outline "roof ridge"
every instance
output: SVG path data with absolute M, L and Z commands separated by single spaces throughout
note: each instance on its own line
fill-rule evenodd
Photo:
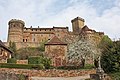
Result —
M 47 43 L 45 44 L 56 44 L 57 46 L 57 44 L 61 45 L 65 44 L 63 45 L 67 44 L 63 42 L 56 36 L 55 36 Z

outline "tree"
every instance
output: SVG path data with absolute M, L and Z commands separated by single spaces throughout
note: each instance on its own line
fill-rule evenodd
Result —
M 10 40 L 9 45 L 9 47 L 8 48 L 13 52 L 12 57 L 12 58 L 16 58 L 17 53 L 16 49 L 16 45 L 15 42 L 11 42 Z
M 49 40 L 46 40 L 40 43 L 39 51 L 40 50 L 41 51 L 45 51 L 45 43 Z
M 84 61 L 84 65 L 85 63 L 88 59 L 90 59 L 94 61 L 94 58 L 98 56 L 100 54 L 101 54 L 99 50 L 99 48 L 97 48 L 97 47 L 92 40 L 87 40 L 83 38 L 81 39 L 76 39 L 76 41 L 75 42 L 68 45 L 68 50 L 69 48 L 68 53 L 68 59 L 69 61 L 67 62 L 76 66 L 79 66 L 77 65 L 81 66 L 82 62 Z M 85 60 L 82 59 L 84 58 Z
M 107 73 L 120 71 L 120 41 L 116 41 L 112 42 L 109 38 L 103 38 L 101 45 L 102 45 L 101 49 L 102 49 L 101 61 L 101 65 L 105 72 L 107 72 Z

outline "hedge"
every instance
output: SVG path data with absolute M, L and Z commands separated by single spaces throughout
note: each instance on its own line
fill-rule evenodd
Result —
M 9 58 L 8 60 L 7 58 L 7 63 L 16 63 L 18 61 L 14 58 Z
M 31 57 L 29 57 L 28 60 L 28 64 L 38 64 L 42 63 L 43 59 L 43 57 L 39 56 L 37 57 L 36 55 L 35 57 L 33 56 Z
M 44 65 L 42 64 L 20 64 L 8 63 L 0 63 L 0 68 L 11 68 L 24 69 L 44 69 Z

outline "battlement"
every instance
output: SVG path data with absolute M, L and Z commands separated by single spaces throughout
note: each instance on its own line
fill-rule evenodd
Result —
M 80 20 L 84 22 L 86 21 L 84 19 L 80 17 L 77 17 L 72 20 L 70 21 L 73 22 L 77 20 Z
M 38 28 L 33 28 L 32 26 L 29 28 L 24 27 L 24 31 L 43 31 L 47 32 L 48 31 L 53 31 L 57 29 L 57 31 L 60 30 L 68 31 L 68 27 L 54 27 L 53 25 L 53 28 L 40 28 L 38 25 Z
M 24 26 L 25 24 L 25 22 L 21 20 L 17 19 L 12 19 L 7 23 L 9 24 L 14 22 L 23 24 Z

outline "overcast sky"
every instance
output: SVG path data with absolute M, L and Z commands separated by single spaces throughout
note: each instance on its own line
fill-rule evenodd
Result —
M 70 30 L 72 29 L 71 22 L 72 19 L 78 16 L 84 18 L 85 20 L 85 24 L 88 25 L 89 28 L 94 29 L 97 31 L 102 31 L 112 39 L 115 38 L 120 38 L 120 0 L 0 0 L 0 38 L 2 41 L 6 41 L 7 40 L 8 28 L 8 21 L 12 19 L 20 19 L 24 21 L 25 21 L 26 27 L 31 27 L 29 26 L 38 27 L 36 26 L 44 27 L 63 26 L 68 26 Z

